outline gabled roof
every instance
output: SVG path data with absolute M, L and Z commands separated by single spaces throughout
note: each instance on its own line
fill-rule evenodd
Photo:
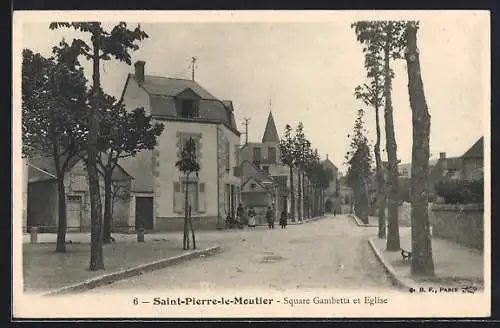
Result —
M 222 101 L 216 98 L 202 87 L 195 81 L 191 80 L 145 75 L 143 83 L 136 79 L 134 74 L 128 74 L 124 89 L 123 88 L 122 99 L 127 89 L 128 83 L 132 79 L 150 96 L 151 114 L 157 118 L 172 119 L 179 119 L 177 111 L 177 96 L 193 93 L 199 98 L 199 118 L 189 119 L 192 121 L 203 121 L 213 123 L 223 123 L 238 135 L 240 135 L 235 121 L 233 105 L 230 101 Z
M 241 167 L 245 164 L 249 165 L 249 167 L 253 169 L 254 173 L 255 174 L 244 176 L 254 178 L 259 181 L 261 182 L 264 181 L 274 182 L 274 180 L 259 168 L 253 163 L 251 161 L 245 160 L 241 163 L 240 167 Z
M 321 161 L 323 165 L 335 168 L 336 170 L 338 169 L 334 163 L 332 162 L 331 161 L 328 157 L 327 159 L 326 159 L 322 161 Z
M 462 158 L 483 158 L 484 156 L 484 150 L 483 141 L 484 137 L 481 137 L 470 149 L 466 151 Z
M 32 157 L 27 160 L 28 170 L 28 182 L 36 182 L 41 181 L 56 180 L 57 173 L 55 167 L 54 159 L 50 156 L 37 155 Z M 130 174 L 123 169 L 120 165 L 116 165 L 118 166 L 113 170 L 112 181 L 121 181 L 129 179 L 133 179 Z M 68 172 L 78 163 L 83 160 L 80 156 L 75 156 L 69 161 L 67 169 Z
M 460 170 L 462 165 L 462 158 L 458 157 L 451 157 L 453 158 L 448 158 L 444 159 L 446 162 L 446 169 L 449 170 Z
M 267 142 L 274 142 L 279 143 L 280 141 L 277 130 L 272 113 L 273 112 L 269 112 L 269 114 L 267 122 L 262 140 L 262 143 Z
M 144 88 L 147 93 L 151 95 L 157 95 L 174 97 L 180 93 L 187 89 L 191 89 L 195 93 L 201 97 L 199 98 L 210 100 L 217 100 L 216 98 L 202 87 L 195 81 L 192 80 L 173 78 L 156 76 L 148 75 L 144 75 L 144 82 L 140 83 L 142 88 Z M 135 75 L 131 74 L 134 78 L 135 78 Z

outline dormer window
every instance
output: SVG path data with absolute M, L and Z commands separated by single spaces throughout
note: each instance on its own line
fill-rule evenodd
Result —
M 183 118 L 195 118 L 199 117 L 199 101 L 194 99 L 182 99 L 180 102 L 180 116 Z

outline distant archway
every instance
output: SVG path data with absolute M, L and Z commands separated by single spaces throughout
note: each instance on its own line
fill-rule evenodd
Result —
M 327 199 L 325 203 L 325 212 L 329 213 L 333 213 L 333 201 L 331 199 Z

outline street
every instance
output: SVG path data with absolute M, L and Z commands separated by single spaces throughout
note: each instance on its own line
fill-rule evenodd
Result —
M 119 281 L 104 287 L 91 290 L 87 293 L 104 293 L 131 290 L 159 290 L 167 288 L 192 289 L 257 288 L 281 291 L 325 288 L 326 289 L 371 290 L 395 290 L 368 245 L 367 238 L 376 234 L 376 230 L 357 227 L 351 218 L 346 215 L 338 215 L 299 225 L 289 225 L 285 230 L 277 226 L 272 230 L 265 227 L 247 228 L 241 230 L 198 232 L 198 240 L 212 239 L 222 247 L 222 252 L 214 256 L 196 259 L 129 279 Z M 178 233 L 178 239 L 182 238 L 182 234 Z

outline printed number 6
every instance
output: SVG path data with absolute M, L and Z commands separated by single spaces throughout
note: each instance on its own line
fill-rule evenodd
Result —
M 133 298 L 133 303 L 134 305 L 138 305 L 138 298 L 134 297 L 136 298 Z

